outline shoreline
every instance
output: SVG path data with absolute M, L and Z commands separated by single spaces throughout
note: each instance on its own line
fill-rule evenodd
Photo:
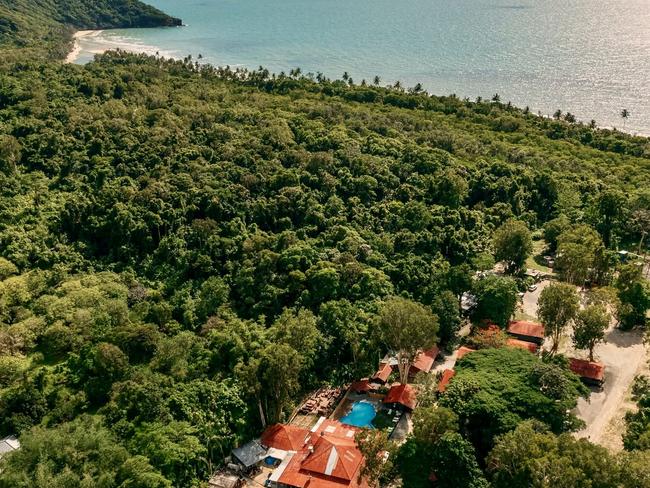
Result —
M 96 36 L 101 34 L 104 30 L 83 30 L 77 31 L 73 34 L 73 45 L 72 49 L 68 54 L 65 59 L 65 63 L 69 64 L 74 63 L 79 56 L 82 52 L 82 48 L 79 39 L 93 35 Z
M 64 61 L 67 64 L 75 63 L 84 50 L 81 44 L 80 40 L 84 38 L 100 36 L 106 29 L 99 29 L 97 30 L 84 30 L 76 31 L 73 35 L 73 46 L 71 50 L 67 55 Z M 141 53 L 152 55 L 159 52 L 159 49 L 153 46 L 139 45 L 134 50 L 134 44 L 126 43 L 121 45 L 114 45 L 106 46 L 102 49 L 89 51 L 96 55 L 110 50 L 121 49 L 128 52 Z M 650 138 L 650 132 L 646 133 L 642 130 L 634 130 L 607 125 L 598 125 L 597 129 L 602 130 L 617 131 L 633 137 Z M 536 113 L 531 110 L 531 114 L 540 117 L 549 119 L 553 118 L 551 114 Z M 174 59 L 181 59 L 183 58 L 167 51 L 164 56 Z M 582 121 L 583 125 L 588 123 L 586 121 Z M 437 96 L 445 96 L 443 95 L 434 95 Z

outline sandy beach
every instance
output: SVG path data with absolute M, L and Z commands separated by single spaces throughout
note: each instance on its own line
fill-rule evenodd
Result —
M 73 63 L 78 57 L 82 50 L 79 40 L 84 37 L 96 36 L 102 33 L 102 30 L 82 30 L 74 33 L 73 38 L 73 48 L 67 56 L 65 60 L 66 63 Z

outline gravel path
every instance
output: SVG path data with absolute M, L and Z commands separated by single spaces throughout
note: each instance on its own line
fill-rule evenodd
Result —
M 596 359 L 604 363 L 606 367 L 606 377 L 604 386 L 602 390 L 594 390 L 588 400 L 580 399 L 578 403 L 577 412 L 578 416 L 586 422 L 586 428 L 576 433 L 576 437 L 587 438 L 596 443 L 612 446 L 611 432 L 607 433 L 608 427 L 613 423 L 617 423 L 624 414 L 626 409 L 621 408 L 626 402 L 628 391 L 636 374 L 646 366 L 646 348 L 643 342 L 643 333 L 639 331 L 623 332 L 617 329 L 610 329 L 607 335 L 607 342 L 598 346 L 596 350 Z

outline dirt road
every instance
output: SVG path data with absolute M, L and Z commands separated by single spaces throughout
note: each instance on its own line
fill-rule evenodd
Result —
M 617 421 L 616 417 L 624 414 L 624 410 L 618 407 L 625 403 L 628 390 L 637 372 L 644 368 L 646 360 L 646 348 L 643 343 L 643 333 L 638 331 L 624 332 L 617 329 L 610 329 L 607 335 L 607 342 L 598 346 L 596 350 L 596 359 L 604 363 L 606 367 L 606 380 L 602 390 L 594 390 L 588 400 L 580 399 L 578 403 L 577 413 L 587 424 L 586 428 L 576 433 L 576 437 L 587 438 L 596 443 L 603 443 L 603 439 L 607 429 L 610 424 Z M 611 444 L 611 440 L 607 440 L 606 444 Z M 570 351 L 569 354 L 578 354 Z

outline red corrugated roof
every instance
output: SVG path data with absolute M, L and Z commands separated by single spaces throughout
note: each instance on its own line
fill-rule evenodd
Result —
M 363 456 L 356 446 L 355 435 L 359 430 L 336 421 L 322 418 L 309 434 L 303 447 L 290 458 L 282 473 L 278 476 L 278 483 L 298 488 L 368 488 L 367 480 L 363 479 L 359 480 L 359 474 L 363 461 Z
M 377 380 L 380 380 L 385 383 L 389 378 L 392 372 L 392 367 L 387 362 L 386 364 L 380 365 L 380 368 L 371 379 Z
M 412 410 L 415 409 L 416 403 L 416 393 L 414 388 L 408 384 L 398 384 L 391 387 L 387 395 L 383 400 L 384 403 L 395 404 L 400 404 Z
M 439 350 L 437 346 L 433 346 L 433 347 L 429 349 L 419 353 L 410 370 L 416 370 L 412 372 L 429 372 L 434 364 L 435 360 L 439 353 Z
M 360 393 L 367 392 L 371 389 L 370 386 L 369 380 L 368 378 L 364 378 L 362 379 L 354 382 L 350 385 L 350 389 L 353 391 L 358 392 Z
M 452 369 L 446 369 L 443 373 L 439 382 L 437 386 L 437 390 L 439 393 L 443 393 L 446 391 L 447 387 L 451 380 L 455 375 L 455 371 Z
M 321 436 L 316 441 L 313 447 L 313 452 L 307 455 L 301 466 L 301 470 L 333 477 L 350 481 L 354 478 L 363 460 L 363 456 L 357 448 L 354 438 L 348 439 L 331 436 Z
M 586 378 L 598 381 L 603 381 L 604 379 L 605 365 L 599 362 L 592 362 L 585 360 L 574 358 L 569 358 L 569 364 L 570 368 L 574 373 L 583 378 Z
M 464 356 L 469 353 L 474 352 L 475 352 L 475 349 L 472 349 L 465 346 L 461 346 L 457 351 L 457 360 L 461 359 Z
M 532 322 L 524 321 L 513 321 L 509 323 L 507 331 L 512 334 L 522 335 L 542 339 L 544 338 L 544 328 L 542 324 Z
M 509 338 L 506 343 L 507 346 L 523 349 L 527 350 L 534 354 L 538 352 L 538 345 L 534 343 L 520 340 L 512 338 Z
M 308 430 L 291 425 L 275 424 L 265 430 L 261 437 L 261 441 L 262 445 L 288 451 L 290 450 L 297 451 L 301 449 L 305 443 L 305 440 L 310 433 Z

